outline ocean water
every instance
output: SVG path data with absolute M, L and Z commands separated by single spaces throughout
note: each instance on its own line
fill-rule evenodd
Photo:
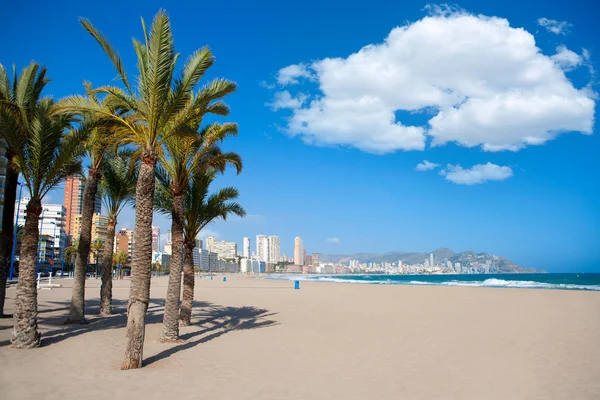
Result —
M 367 284 L 430 285 L 484 287 L 515 288 L 600 291 L 600 273 L 551 273 L 547 274 L 469 274 L 459 275 L 451 274 L 429 275 L 377 275 L 373 274 L 359 275 L 281 275 L 277 276 L 271 275 L 270 279 L 287 280 L 297 280 L 323 282 L 335 282 Z

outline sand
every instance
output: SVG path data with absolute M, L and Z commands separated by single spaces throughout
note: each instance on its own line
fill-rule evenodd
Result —
M 72 280 L 62 279 L 63 288 L 39 291 L 39 319 L 44 347 L 32 350 L 9 349 L 12 319 L 0 320 L 0 399 L 322 399 L 600 399 L 600 293 L 591 292 L 453 287 L 429 287 L 301 282 L 301 290 L 293 290 L 293 283 L 229 275 L 226 283 L 221 278 L 197 280 L 193 326 L 180 329 L 184 344 L 158 344 L 167 278 L 153 278 L 145 346 L 145 368 L 124 372 L 118 369 L 124 353 L 128 280 L 115 281 L 115 316 L 102 319 L 98 314 L 99 280 L 89 279 L 86 283 L 88 326 L 63 326 L 71 294 Z M 7 313 L 13 312 L 15 288 L 8 290 Z

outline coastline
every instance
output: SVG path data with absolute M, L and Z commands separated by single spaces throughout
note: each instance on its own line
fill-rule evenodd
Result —
M 593 273 L 583 274 L 558 273 L 530 274 L 517 273 L 515 274 L 340 274 L 336 275 L 318 274 L 265 274 L 266 279 L 279 280 L 293 280 L 317 282 L 390 285 L 417 285 L 506 288 L 561 290 L 600 291 L 600 274 Z

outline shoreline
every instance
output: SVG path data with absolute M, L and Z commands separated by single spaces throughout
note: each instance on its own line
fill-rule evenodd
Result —
M 341 274 L 334 275 L 320 274 L 287 274 L 283 275 L 275 274 L 265 274 L 254 276 L 277 281 L 290 281 L 332 283 L 361 284 L 386 285 L 417 286 L 477 287 L 482 288 L 491 288 L 530 289 L 573 291 L 600 291 L 600 274 L 539 274 L 540 279 L 537 274 L 464 274 L 460 275 L 442 274 L 411 275 L 359 274 L 351 274 L 347 275 Z

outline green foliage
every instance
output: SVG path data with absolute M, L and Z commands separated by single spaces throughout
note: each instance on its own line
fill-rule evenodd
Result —
M 185 193 L 184 201 L 185 217 L 184 237 L 186 241 L 193 241 L 204 227 L 218 219 L 226 220 L 229 215 L 232 214 L 242 217 L 246 215 L 244 208 L 238 203 L 234 201 L 239 197 L 239 193 L 237 189 L 230 187 L 223 188 L 214 193 L 209 195 L 209 186 L 215 178 L 215 173 L 197 172 L 193 176 Z
M 72 128 L 73 117 L 69 114 L 57 112 L 54 102 L 50 99 L 42 99 L 37 105 L 31 105 L 31 121 L 27 122 L 26 131 L 7 129 L 6 124 L 0 124 L 0 133 L 4 136 L 13 155 L 12 164 L 21 174 L 32 198 L 41 201 L 46 194 L 60 183 L 65 177 L 81 172 L 81 158 L 85 152 L 85 142 L 88 136 L 88 132 Z
M 117 155 L 106 160 L 102 168 L 102 179 L 99 185 L 99 190 L 104 206 L 109 218 L 116 220 L 117 216 L 125 205 L 132 202 L 134 198 L 138 172 L 140 163 L 132 158 L 132 151 L 125 149 L 121 149 Z

